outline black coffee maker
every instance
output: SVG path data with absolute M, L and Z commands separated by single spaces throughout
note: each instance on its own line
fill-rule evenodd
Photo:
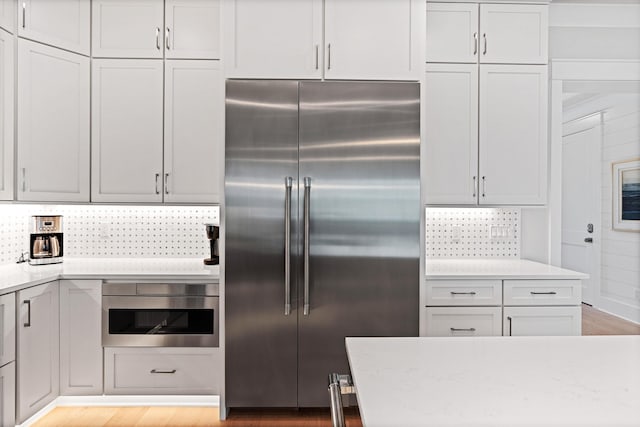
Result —
M 219 265 L 219 226 L 212 224 L 205 224 L 206 229 L 207 237 L 210 241 L 211 258 L 204 259 L 204 265 Z

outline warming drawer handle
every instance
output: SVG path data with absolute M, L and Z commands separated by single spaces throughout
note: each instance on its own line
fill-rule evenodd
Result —
M 309 279 L 310 267 L 309 263 L 310 243 L 309 239 L 310 237 L 310 201 L 311 181 L 311 177 L 304 177 L 304 240 L 303 255 L 304 293 L 304 298 L 303 315 L 308 315 L 310 307 L 309 288 Z
M 558 293 L 554 291 L 542 292 L 531 291 L 530 294 L 533 295 L 555 295 Z
M 285 184 L 286 191 L 285 198 L 285 239 L 284 243 L 285 253 L 284 277 L 285 275 L 284 288 L 285 297 L 284 306 L 284 313 L 287 317 L 291 311 L 291 292 L 290 288 L 291 266 L 291 208 L 291 198 L 293 177 L 285 177 Z
M 451 291 L 450 294 L 453 295 L 476 295 L 476 293 L 475 291 L 465 292 L 459 292 Z
M 472 327 L 473 328 L 454 328 L 452 327 L 450 328 L 451 332 L 475 332 L 476 330 L 476 329 Z
M 175 369 L 169 370 L 165 370 L 153 369 L 149 372 L 152 374 L 173 374 L 177 372 L 177 370 Z

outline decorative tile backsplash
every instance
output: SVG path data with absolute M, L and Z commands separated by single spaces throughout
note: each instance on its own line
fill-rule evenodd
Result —
M 516 208 L 426 208 L 425 212 L 426 218 L 425 227 L 426 233 L 425 248 L 427 258 L 520 258 L 520 209 Z
M 94 205 L 34 205 L 8 204 L 0 206 L 0 264 L 14 263 L 23 251 L 28 251 L 28 241 L 30 229 L 30 219 L 32 215 L 63 215 L 64 243 L 64 255 L 70 257 L 109 257 L 113 258 L 138 257 L 168 257 L 181 258 L 209 256 L 209 242 L 206 237 L 204 223 L 219 223 L 219 206 L 116 206 Z

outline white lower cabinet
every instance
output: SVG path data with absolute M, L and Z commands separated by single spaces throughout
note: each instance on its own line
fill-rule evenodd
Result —
M 61 280 L 59 285 L 60 301 L 60 395 L 101 395 L 103 391 L 103 365 L 101 337 L 101 280 Z
M 504 307 L 503 331 L 503 335 L 508 336 L 564 336 L 581 335 L 581 306 L 557 306 L 555 307 Z
M 16 305 L 18 310 L 17 321 L 17 421 L 21 423 L 56 398 L 59 394 L 59 300 L 58 281 L 23 289 L 16 293 L 17 299 Z
M 16 366 L 15 362 L 12 362 L 0 367 L 0 425 L 4 427 L 14 426 L 16 422 L 15 415 L 15 370 Z
M 498 336 L 502 335 L 502 330 L 501 307 L 428 307 L 426 310 L 425 323 L 426 336 Z
M 115 395 L 119 394 L 132 395 L 139 394 L 160 395 L 167 394 L 171 395 L 190 394 L 219 394 L 222 383 L 220 367 L 222 354 L 218 348 L 136 348 L 108 347 L 104 349 L 105 355 L 105 394 Z

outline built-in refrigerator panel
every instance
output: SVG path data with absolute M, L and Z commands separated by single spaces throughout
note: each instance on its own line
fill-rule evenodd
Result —
M 288 192 L 286 178 L 291 177 L 297 181 L 298 169 L 298 81 L 238 81 L 228 80 L 226 87 L 225 211 L 226 253 L 225 271 L 226 345 L 226 406 L 231 407 L 297 407 L 297 291 L 295 283 L 290 283 L 291 312 L 285 315 L 285 200 Z M 297 191 L 291 188 L 291 206 L 297 206 Z M 292 232 L 296 232 L 297 218 L 294 213 L 291 219 Z M 292 268 L 297 263 L 292 259 Z
M 225 247 L 226 371 L 226 407 L 307 407 L 328 406 L 327 377 L 331 372 L 348 373 L 344 340 L 345 336 L 418 336 L 418 322 L 420 192 L 419 175 L 419 84 L 404 82 L 227 81 L 226 112 Z
M 309 218 L 308 286 L 304 282 L 304 262 L 300 278 L 298 317 L 298 407 L 328 406 L 327 386 L 328 373 L 349 373 L 344 341 L 345 336 L 418 336 L 418 313 L 420 193 L 419 170 L 419 87 L 417 83 L 397 82 L 301 82 L 299 135 L 300 159 L 299 218 Z M 305 237 L 301 232 L 299 244 L 304 249 Z M 304 310 L 305 299 L 309 310 Z

